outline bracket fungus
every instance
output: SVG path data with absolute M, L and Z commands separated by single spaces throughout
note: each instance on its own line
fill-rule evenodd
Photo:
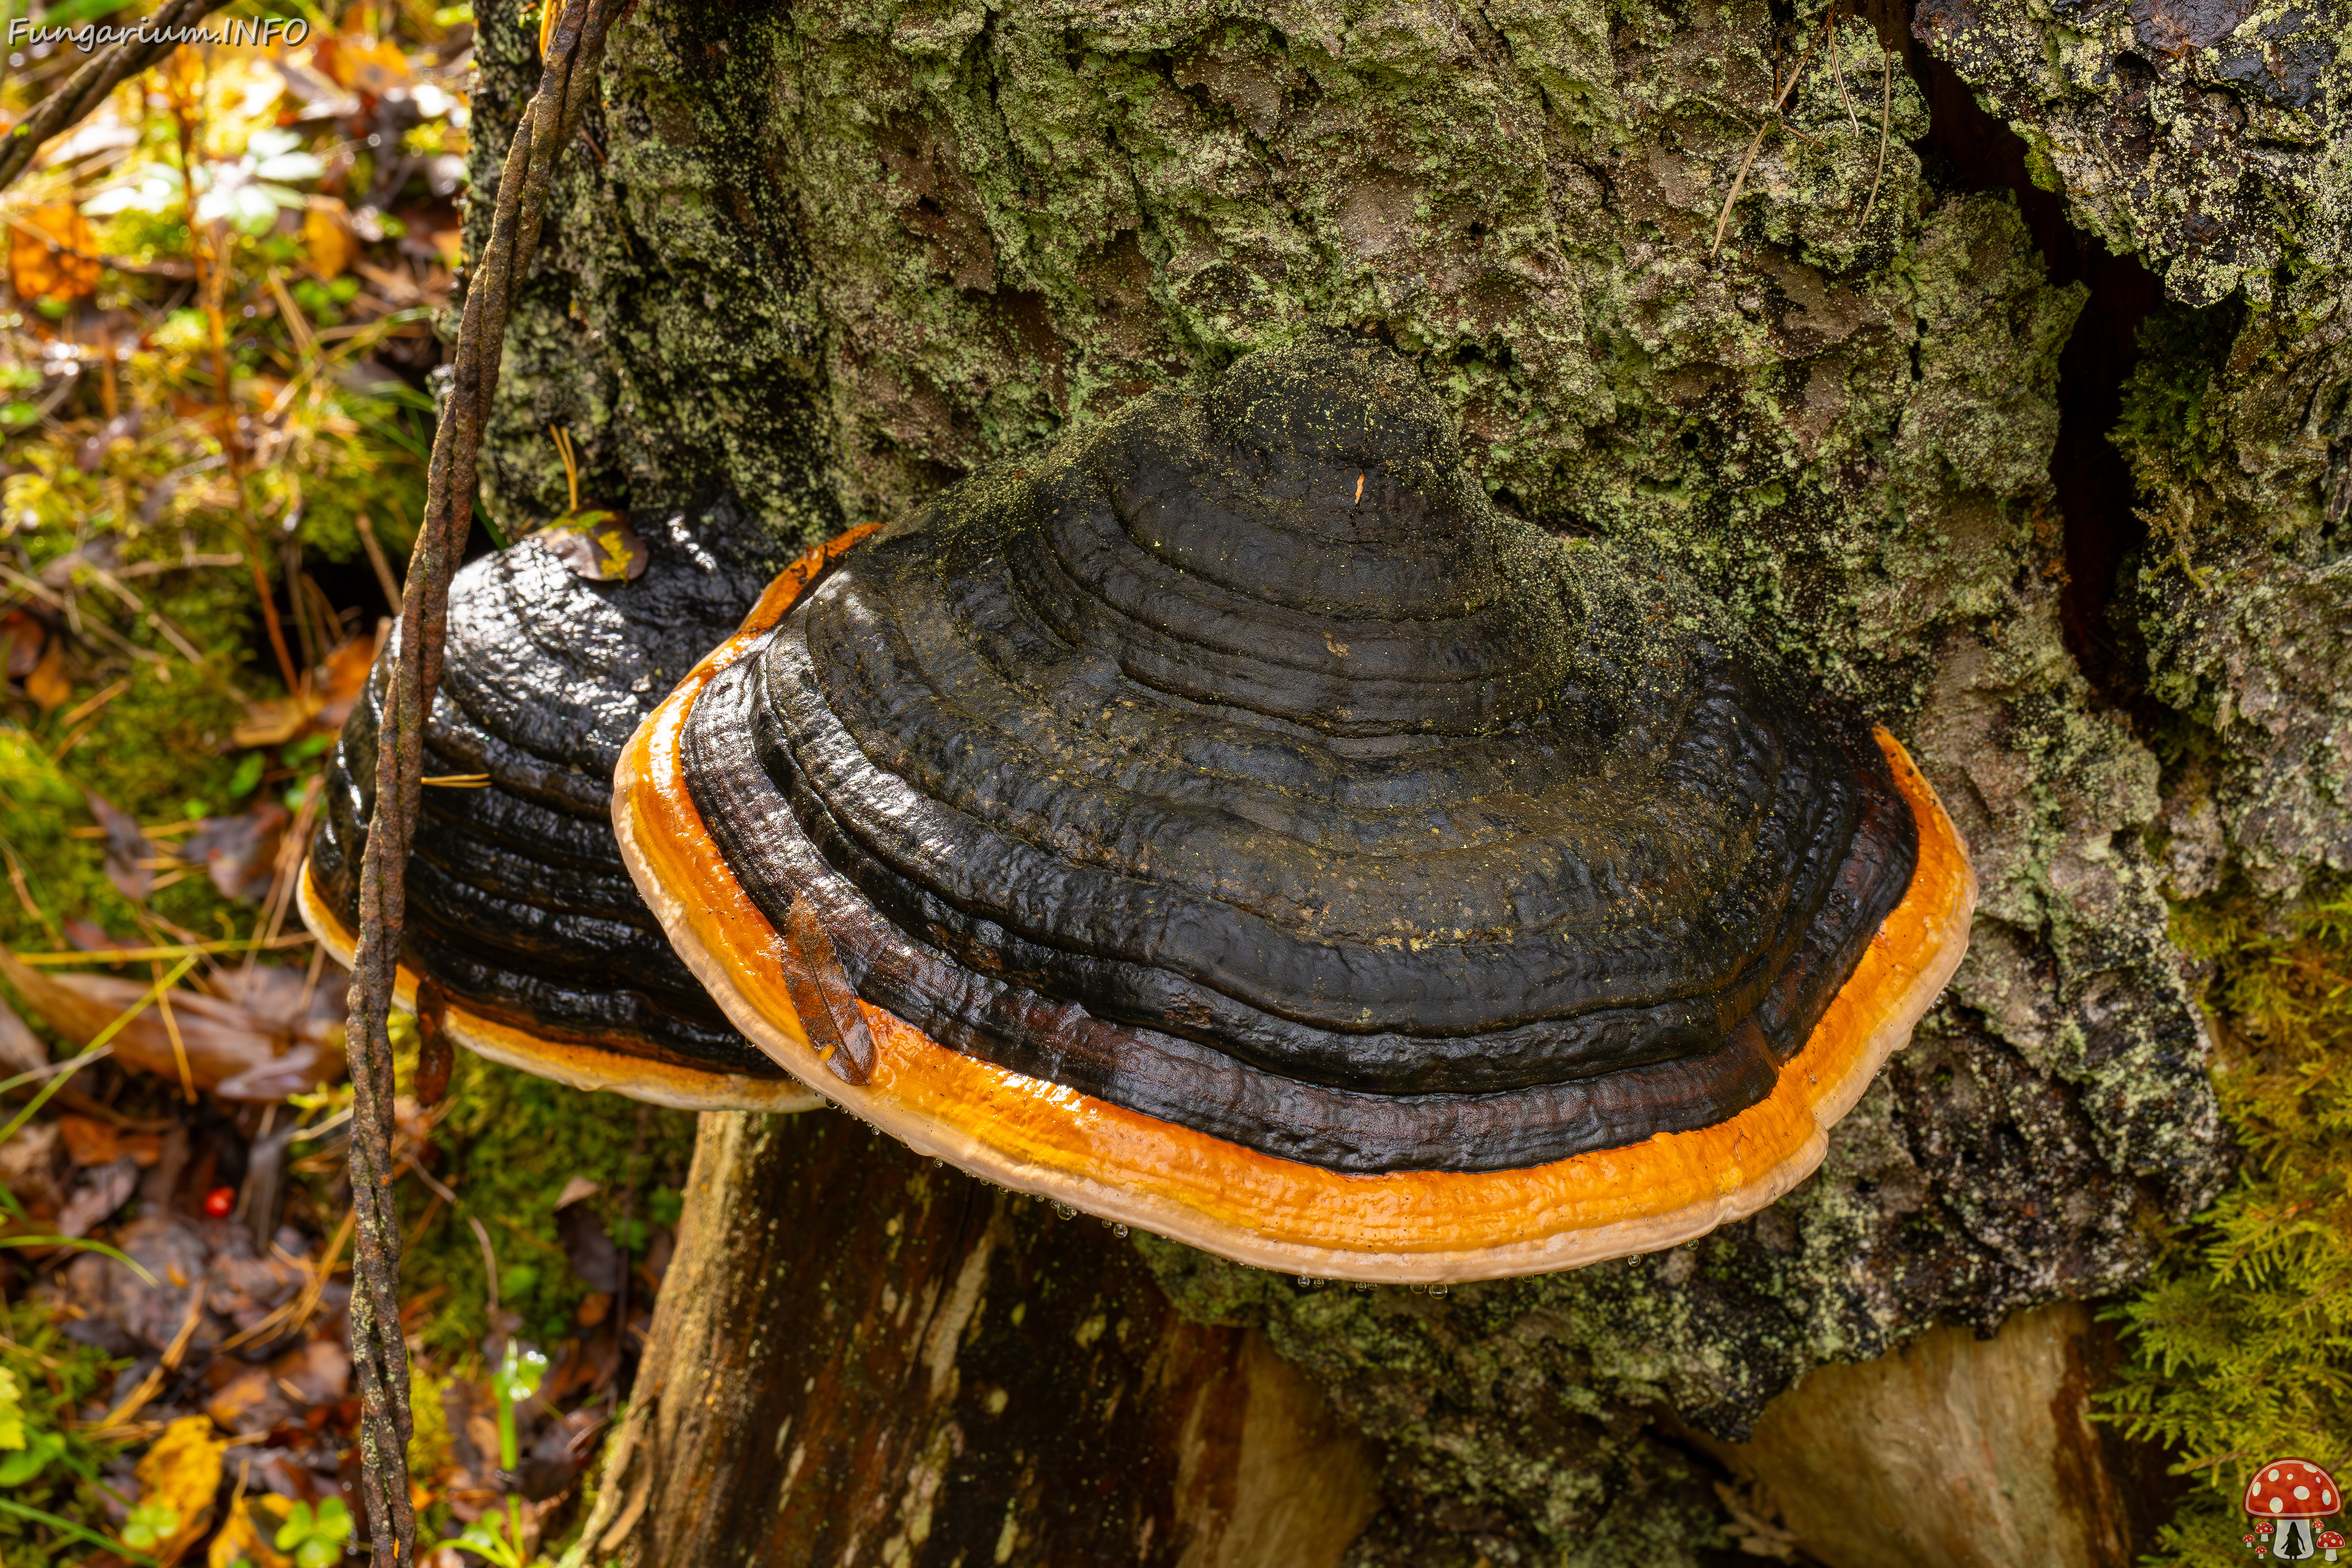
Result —
M 425 741 L 425 787 L 410 865 L 398 1002 L 415 1008 L 420 979 L 436 983 L 442 1030 L 479 1055 L 561 1081 L 687 1109 L 803 1110 L 822 1101 L 736 1033 L 674 952 L 623 868 L 609 820 L 610 777 L 621 744 L 683 671 L 735 628 L 782 558 L 723 501 L 698 515 L 639 513 L 632 521 L 649 554 L 646 571 L 633 581 L 586 580 L 536 537 L 467 565 L 452 582 L 443 677 Z M 354 946 L 359 870 L 375 788 L 377 740 L 392 650 L 386 648 L 346 724 L 328 773 L 322 823 L 299 888 L 301 915 L 323 945 L 348 965 Z M 834 557 L 820 550 L 785 570 L 805 584 Z
M 1673 1245 L 1770 1203 L 1817 1165 L 1834 1123 L 1939 992 L 1963 952 L 1976 887 L 1956 831 L 1898 743 L 1811 694 L 1717 605 L 1669 572 L 1601 543 L 1560 540 L 1497 510 L 1466 472 L 1445 414 L 1406 361 L 1370 342 L 1326 335 L 1241 360 L 1210 384 L 1153 397 L 1027 461 L 987 469 L 856 548 L 805 597 L 784 583 L 643 724 L 620 758 L 613 810 L 624 857 L 681 954 L 740 1030 L 782 1064 L 887 1133 L 992 1181 L 1257 1266 L 1364 1281 L 1440 1281 L 1551 1270 Z

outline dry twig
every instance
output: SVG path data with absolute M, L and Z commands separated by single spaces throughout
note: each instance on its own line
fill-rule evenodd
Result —
M 396 1568 L 415 1562 L 415 1523 L 404 1454 L 411 1429 L 407 1363 L 396 1293 L 401 1235 L 393 1184 L 394 1081 L 387 1017 L 396 979 L 404 910 L 404 877 L 421 793 L 423 730 L 439 680 L 449 584 L 471 525 L 478 447 L 497 380 L 510 301 L 536 248 L 555 162 L 574 133 L 595 86 L 607 33 L 628 0 L 567 0 L 547 42 L 541 84 L 519 120 L 499 182 L 489 239 L 467 289 L 447 395 L 431 455 L 425 512 L 412 550 L 383 718 L 375 794 L 361 874 L 359 940 L 353 963 L 349 1041 L 354 1095 L 349 1159 L 356 1235 L 351 1319 L 352 1352 L 361 1391 L 362 1482 L 374 1568 Z

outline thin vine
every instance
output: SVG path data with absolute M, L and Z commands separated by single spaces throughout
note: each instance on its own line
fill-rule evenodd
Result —
M 544 42 L 542 80 L 520 120 L 499 177 L 490 237 L 467 288 L 450 381 L 431 454 L 426 506 L 409 564 L 383 715 L 389 744 L 379 746 L 373 811 L 362 868 L 359 941 L 353 964 L 348 1030 L 354 1094 L 350 1167 L 357 1237 L 350 1338 L 362 1400 L 362 1487 L 375 1568 L 414 1563 L 415 1529 L 404 1454 L 412 1427 L 408 1371 L 398 1303 L 400 1233 L 390 1155 L 393 1113 L 393 1049 L 387 1028 L 401 947 L 405 872 L 421 790 L 424 727 L 440 677 L 450 580 L 471 525 L 478 446 L 497 379 L 514 289 L 537 247 L 554 165 L 574 134 L 598 77 L 606 37 L 628 0 L 567 0 Z

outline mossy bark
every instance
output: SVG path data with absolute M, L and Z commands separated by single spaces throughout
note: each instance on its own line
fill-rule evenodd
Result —
M 2276 898 L 2348 854 L 2340 530 L 2347 503 L 2341 228 L 2251 233 L 2228 268 L 2171 266 L 2159 234 L 2069 203 L 2078 226 L 2134 246 L 2191 301 L 2218 288 L 2259 296 L 2224 365 L 2198 388 L 2223 445 L 2187 479 L 2141 465 L 2163 523 L 2116 610 L 2147 664 L 2118 704 L 2086 679 L 2060 627 L 2068 530 L 2050 479 L 2059 360 L 2085 290 L 2055 284 L 2014 198 L 1938 159 L 1921 73 L 1944 54 L 2050 169 L 2062 141 L 1988 86 L 1990 68 L 1920 18 L 1827 18 L 1822 5 L 1299 0 L 1234 9 L 1199 0 L 814 0 L 791 7 L 647 0 L 614 38 L 601 110 L 561 171 L 543 256 L 516 319 L 485 467 L 487 505 L 513 531 L 562 507 L 562 470 L 543 427 L 572 427 L 594 501 L 645 506 L 731 489 L 763 526 L 795 540 L 904 510 L 982 462 L 1316 322 L 1374 333 L 1415 357 L 1454 409 L 1483 481 L 1499 502 L 1554 529 L 1630 540 L 1691 570 L 1795 660 L 1910 743 L 1967 834 L 1985 890 L 1969 963 L 1914 1043 L 1835 1134 L 1822 1172 L 1765 1215 L 1664 1255 L 1432 1298 L 1303 1287 L 1136 1237 L 1159 1286 L 1189 1321 L 1255 1327 L 1388 1451 L 1387 1510 L 1357 1549 L 1360 1562 L 1688 1562 L 1727 1529 L 1691 1451 L 1663 1435 L 1656 1411 L 1730 1439 L 1811 1365 L 1877 1356 L 1947 1317 L 1990 1331 L 2018 1307 L 2125 1290 L 2145 1272 L 2152 1232 L 2207 1202 L 2228 1171 L 2191 983 L 2166 934 L 2165 878 L 2243 876 Z M 497 145 L 530 73 L 530 37 L 503 13 L 483 22 L 480 146 Z M 2340 201 L 2344 153 L 2321 92 L 2300 153 Z M 910 1560 L 983 1562 L 993 1546 L 938 1536 Z M 2012 85 L 2074 56 L 2007 52 Z M 785 1196 L 737 1184 L 729 1201 L 757 1212 Z M 2262 204 L 2207 222 L 2269 223 Z

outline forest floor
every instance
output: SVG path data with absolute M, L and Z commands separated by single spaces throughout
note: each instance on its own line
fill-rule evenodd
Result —
M 0 350 L 0 1563 L 306 1564 L 338 1561 L 354 1539 L 355 1418 L 344 1319 L 351 1226 L 343 1159 L 342 973 L 307 936 L 291 906 L 326 756 L 384 632 L 422 498 L 443 312 L 459 259 L 473 17 L 469 6 L 394 0 L 313 10 L 300 43 L 183 49 L 53 146 L 0 200 L 8 233 Z M 670 1247 L 694 1131 L 687 1115 L 577 1092 L 461 1056 L 445 1090 L 415 1095 L 414 1033 L 404 1037 L 397 1161 L 407 1238 L 404 1318 L 416 1362 L 415 1497 L 441 1568 L 557 1558 L 584 1517 L 591 1458 L 625 1397 Z M 2221 1088 L 2248 1153 L 2244 1177 L 2211 1215 L 2174 1237 L 2143 1295 L 2111 1305 L 2137 1353 L 2105 1407 L 2199 1478 L 2166 1560 L 2217 1563 L 2234 1533 L 2233 1477 L 2277 1453 L 2352 1457 L 2352 905 L 2259 925 L 2184 914 L 2182 942 L 2210 964 Z M 18 116 L 83 58 L 49 44 L 9 58 L 0 121 Z M 122 0 L 63 0 L 47 20 L 100 17 Z
M 326 755 L 383 635 L 422 499 L 442 310 L 458 257 L 472 16 L 425 4 L 320 14 L 300 47 L 184 48 L 55 145 L 5 196 L 9 299 L 0 312 L 0 643 L 8 684 L 0 729 L 0 1563 L 324 1563 L 354 1538 L 355 1417 L 345 1326 L 349 1245 L 341 1027 L 346 977 L 306 935 L 291 901 Z M 418 1377 L 412 1465 L 425 1542 L 467 1535 L 482 1549 L 443 1563 L 549 1556 L 582 1517 L 582 1475 L 625 1390 L 668 1252 L 693 1133 L 690 1116 L 564 1089 L 464 1057 L 436 1104 L 413 1097 L 413 1037 L 401 1064 L 404 1312 Z M 18 114 L 85 57 L 53 45 L 11 58 L 0 113 Z M 51 5 L 51 22 L 106 9 Z

